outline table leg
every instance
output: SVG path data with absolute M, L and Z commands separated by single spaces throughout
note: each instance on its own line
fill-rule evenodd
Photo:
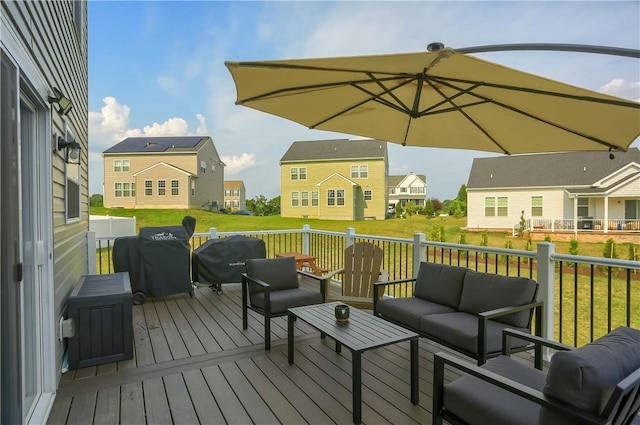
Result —
M 288 312 L 288 362 L 290 365 L 294 363 L 294 324 L 295 316 L 290 312 Z
M 361 391 L 362 391 L 361 384 L 361 352 L 352 351 L 352 383 L 353 403 L 352 407 L 353 413 L 353 420 L 354 424 L 360 424 L 362 421 L 362 408 L 361 404 L 362 400 Z
M 419 339 L 417 338 L 410 341 L 410 345 L 411 379 L 411 402 L 416 406 L 419 402 L 419 352 L 418 347 Z

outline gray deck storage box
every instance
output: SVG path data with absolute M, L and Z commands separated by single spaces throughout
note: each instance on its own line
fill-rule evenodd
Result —
M 81 277 L 79 283 L 68 298 L 67 317 L 74 320 L 75 332 L 74 336 L 68 339 L 68 359 L 70 370 L 133 358 L 132 299 L 131 287 L 128 273 L 122 272 L 113 274 L 97 275 L 85 275 Z

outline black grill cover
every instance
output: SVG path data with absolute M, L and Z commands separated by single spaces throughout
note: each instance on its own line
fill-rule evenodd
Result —
M 246 271 L 245 264 L 245 259 L 266 258 L 266 250 L 264 241 L 260 239 L 238 235 L 228 237 L 209 240 L 193 251 L 192 256 L 192 275 L 193 281 L 205 284 L 241 283 L 241 274 Z
M 150 227 L 141 228 L 138 236 L 116 238 L 114 242 L 113 255 L 114 271 L 119 272 L 129 272 L 135 304 L 136 294 L 142 294 L 141 302 L 146 297 L 164 296 L 187 292 L 192 293 L 193 288 L 190 278 L 190 248 L 189 241 L 195 229 L 195 218 L 187 216 L 183 219 L 182 226 Z

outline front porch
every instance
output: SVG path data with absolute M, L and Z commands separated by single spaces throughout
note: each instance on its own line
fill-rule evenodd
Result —
M 320 338 L 319 333 L 298 320 L 296 327 L 296 362 L 290 367 L 287 362 L 286 318 L 274 319 L 272 323 L 272 350 L 265 352 L 262 335 L 263 318 L 250 311 L 249 330 L 241 330 L 241 293 L 239 284 L 224 285 L 222 296 L 206 287 L 196 288 L 194 298 L 182 295 L 147 300 L 143 305 L 133 306 L 134 359 L 69 371 L 63 375 L 48 424 L 145 424 L 294 423 L 352 423 L 351 374 L 351 356 L 347 349 L 336 355 L 332 340 Z M 378 424 L 431 423 L 433 354 L 442 348 L 421 338 L 420 345 L 420 403 L 415 407 L 410 400 L 409 342 L 402 343 L 367 352 L 363 357 L 363 423 Z

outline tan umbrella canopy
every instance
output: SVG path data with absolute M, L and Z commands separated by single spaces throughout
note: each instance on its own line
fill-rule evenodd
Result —
M 440 51 L 386 55 L 241 62 L 225 62 L 235 81 L 237 92 L 236 103 L 298 122 L 306 127 L 386 140 L 404 145 L 477 150 L 510 154 L 589 150 L 626 150 L 640 134 L 640 103 L 580 88 L 510 68 L 444 47 Z

